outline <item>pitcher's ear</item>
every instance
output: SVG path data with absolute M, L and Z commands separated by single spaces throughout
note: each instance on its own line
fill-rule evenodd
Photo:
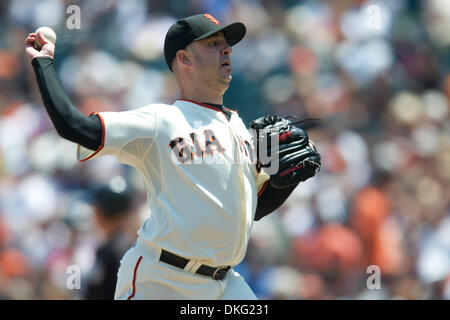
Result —
M 176 59 L 178 62 L 178 63 L 187 67 L 191 67 L 192 65 L 192 58 L 191 53 L 186 50 L 178 50 L 176 55 Z

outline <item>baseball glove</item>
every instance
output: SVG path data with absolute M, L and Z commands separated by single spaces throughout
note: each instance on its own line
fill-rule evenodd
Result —
M 314 176 L 320 170 L 321 162 L 321 158 L 314 144 L 309 138 L 305 130 L 297 127 L 290 120 L 274 115 L 266 115 L 250 122 L 250 128 L 253 129 L 254 140 L 257 153 L 257 166 L 267 168 L 265 170 L 270 176 L 270 183 L 273 187 L 281 189 L 293 186 Z M 272 168 L 277 168 L 276 172 L 269 172 Z

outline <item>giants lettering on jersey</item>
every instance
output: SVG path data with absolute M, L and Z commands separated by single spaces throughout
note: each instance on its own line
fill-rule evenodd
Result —
M 194 160 L 194 158 L 201 159 L 205 156 L 212 156 L 216 152 L 223 154 L 226 150 L 222 145 L 212 129 L 205 129 L 203 132 L 204 144 L 201 144 L 197 133 L 192 131 L 189 135 L 189 138 L 177 137 L 170 140 L 169 145 L 177 159 L 180 163 L 185 164 Z M 252 146 L 248 141 L 244 140 L 240 137 L 237 137 L 237 142 L 240 152 L 244 154 L 253 163 L 255 158 Z
M 203 149 L 196 132 L 192 132 L 189 134 L 189 138 L 177 137 L 170 140 L 169 145 L 179 162 L 184 164 L 194 160 L 194 154 L 196 158 L 200 159 L 207 155 L 212 156 L 216 152 L 223 154 L 225 150 L 216 136 L 213 130 L 209 129 L 204 129 L 203 134 L 205 143 Z

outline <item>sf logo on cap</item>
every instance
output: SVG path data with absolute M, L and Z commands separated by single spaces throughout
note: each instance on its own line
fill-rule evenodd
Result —
M 219 21 L 214 18 L 214 17 L 209 14 L 204 14 L 205 17 L 209 19 L 209 20 L 217 25 L 219 25 Z

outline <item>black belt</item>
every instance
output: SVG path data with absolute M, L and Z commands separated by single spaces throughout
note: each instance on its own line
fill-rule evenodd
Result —
M 232 266 L 224 266 L 216 268 L 204 265 L 201 265 L 195 273 L 213 278 L 215 280 L 223 280 L 226 274 L 231 267 Z M 189 260 L 169 252 L 163 249 L 160 256 L 160 261 L 164 262 L 182 269 L 188 264 Z

